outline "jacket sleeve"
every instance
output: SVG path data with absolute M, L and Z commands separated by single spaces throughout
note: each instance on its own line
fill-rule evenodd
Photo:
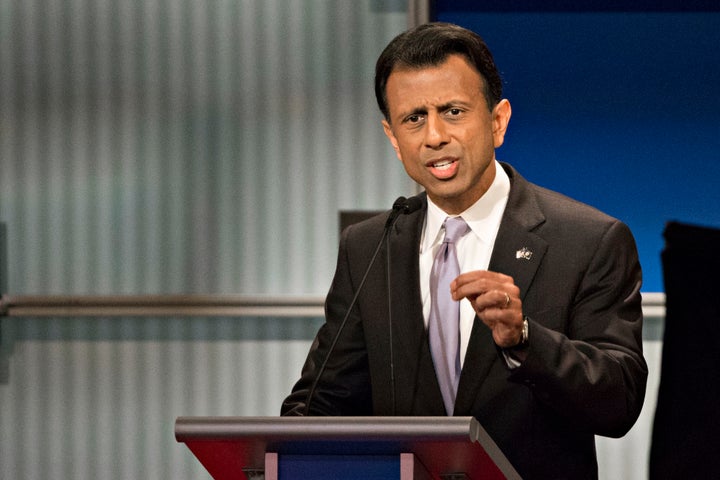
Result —
M 598 247 L 586 266 L 566 312 L 567 319 L 565 331 L 561 332 L 547 327 L 542 318 L 529 318 L 529 349 L 525 361 L 511 373 L 510 380 L 528 385 L 538 400 L 582 428 L 604 436 L 618 437 L 624 435 L 633 425 L 640 413 L 645 395 L 647 368 L 642 351 L 641 271 L 634 240 L 628 228 L 620 221 L 611 224 L 598 243 Z

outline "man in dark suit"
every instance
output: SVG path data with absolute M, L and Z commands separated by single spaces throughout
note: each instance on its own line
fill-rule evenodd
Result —
M 623 436 L 641 413 L 648 370 L 642 354 L 641 272 L 634 239 L 625 224 L 579 202 L 529 183 L 511 166 L 495 160 L 495 151 L 503 142 L 512 109 L 501 95 L 501 81 L 488 48 L 476 34 L 451 24 L 426 24 L 400 35 L 390 43 L 377 61 L 375 87 L 386 133 L 409 175 L 425 188 L 418 210 L 399 217 L 389 228 L 387 245 L 368 272 L 364 288 L 357 292 L 385 229 L 388 213 L 349 227 L 342 234 L 336 272 L 326 302 L 326 322 L 317 334 L 299 380 L 281 408 L 284 415 L 455 415 L 476 417 L 524 478 L 596 478 L 597 470 L 594 435 Z M 461 217 L 469 226 L 456 245 L 461 274 L 445 287 L 459 304 L 459 379 L 450 404 L 446 407 L 428 334 L 433 295 L 429 281 L 436 252 L 441 248 L 446 217 Z M 348 311 L 347 320 L 329 357 L 330 348 Z M 326 367 L 318 381 L 319 366 L 327 360 Z M 318 387 L 308 396 L 315 379 Z

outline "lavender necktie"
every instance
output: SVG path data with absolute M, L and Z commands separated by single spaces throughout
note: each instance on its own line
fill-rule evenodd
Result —
M 431 351 L 437 377 L 442 394 L 447 414 L 452 416 L 454 408 L 455 400 L 460 374 L 459 303 L 451 298 L 450 283 L 460 274 L 460 270 L 455 245 L 456 241 L 468 231 L 468 224 L 460 217 L 449 217 L 444 221 L 445 233 L 444 240 L 435 257 L 431 272 L 430 279 L 431 308 L 429 318 L 428 331 Z

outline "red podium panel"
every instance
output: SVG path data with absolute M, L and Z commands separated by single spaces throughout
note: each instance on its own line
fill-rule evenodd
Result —
M 282 470 L 282 464 L 299 458 L 311 463 L 323 458 L 344 459 L 355 459 L 344 472 L 343 478 L 365 478 L 361 472 L 355 472 L 358 462 L 368 468 L 378 461 L 397 458 L 397 478 L 470 479 L 520 479 L 519 475 L 479 423 L 473 417 L 178 417 L 175 426 L 176 441 L 185 443 L 215 480 L 244 478 L 252 479 L 264 470 L 266 480 L 277 478 L 277 469 Z

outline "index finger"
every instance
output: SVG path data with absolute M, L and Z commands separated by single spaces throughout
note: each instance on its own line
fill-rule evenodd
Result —
M 452 282 L 450 287 L 452 298 L 456 300 L 467 298 L 472 301 L 488 292 L 495 290 L 513 294 L 511 289 L 515 286 L 512 277 L 495 272 L 485 271 L 473 271 L 460 275 Z
M 513 282 L 513 278 L 500 272 L 496 272 L 485 270 L 477 270 L 473 271 L 467 272 L 461 274 L 452 281 L 450 286 L 453 291 L 469 283 L 472 283 L 481 280 L 495 284 L 498 283 L 502 284 L 503 283 Z

